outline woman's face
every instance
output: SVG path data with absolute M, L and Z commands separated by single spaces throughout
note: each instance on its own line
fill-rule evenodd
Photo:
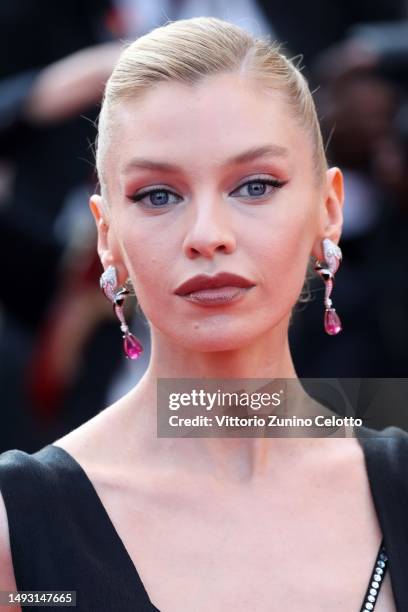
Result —
M 112 134 L 105 162 L 110 207 L 103 209 L 99 195 L 91 197 L 91 207 L 98 225 L 100 258 L 105 267 L 111 264 L 118 268 L 120 284 L 129 276 L 133 282 L 139 304 L 154 328 L 181 345 L 196 350 L 224 350 L 237 348 L 261 335 L 287 318 L 301 291 L 310 254 L 322 258 L 321 239 L 326 236 L 338 241 L 340 235 L 342 188 L 341 173 L 336 167 L 328 171 L 326 184 L 316 187 L 311 142 L 289 113 L 286 101 L 277 93 L 265 92 L 235 74 L 211 76 L 194 87 L 175 83 L 160 83 L 139 99 L 121 102 L 114 111 Z M 235 302 L 209 307 L 189 301 L 173 293 L 181 283 L 198 274 L 214 275 L 222 271 L 239 274 L 256 285 Z

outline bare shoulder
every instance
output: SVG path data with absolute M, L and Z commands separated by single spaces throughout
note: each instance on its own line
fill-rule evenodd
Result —
M 9 530 L 7 513 L 3 497 L 0 490 L 0 569 L 0 591 L 13 591 L 17 590 L 11 554 L 9 534 Z M 20 610 L 20 608 L 12 607 L 2 607 L 2 610 L 10 612 Z
M 113 453 L 117 441 L 126 426 L 123 421 L 125 417 L 123 406 L 118 402 L 104 409 L 87 421 L 67 434 L 51 443 L 55 446 L 61 447 L 75 457 L 83 461 L 92 463 L 102 456 L 106 458 L 112 450 Z
M 314 440 L 314 452 L 306 453 L 302 458 L 302 469 L 306 470 L 309 478 L 315 479 L 323 486 L 331 490 L 334 486 L 339 491 L 348 491 L 350 495 L 354 497 L 356 491 L 360 491 L 367 501 L 370 495 L 369 482 L 365 462 L 364 452 L 357 438 L 326 438 Z
M 350 473 L 355 474 L 360 473 L 360 477 L 366 477 L 364 453 L 358 439 L 354 438 L 333 438 L 326 441 L 329 451 L 327 455 L 328 465 L 340 479 L 345 479 L 350 478 Z
M 73 457 L 82 467 L 94 485 L 99 482 L 101 486 L 129 477 L 130 464 L 133 466 L 132 473 L 136 477 L 135 467 L 141 463 L 136 457 L 138 447 L 137 434 L 138 429 L 135 425 L 135 408 L 122 399 L 99 412 L 98 414 L 64 436 L 56 440 L 52 444 L 63 449 Z

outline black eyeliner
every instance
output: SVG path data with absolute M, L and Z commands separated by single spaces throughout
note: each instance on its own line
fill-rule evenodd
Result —
M 139 202 L 147 196 L 151 194 L 165 192 L 170 194 L 176 197 L 181 197 L 167 188 L 160 188 L 154 187 L 154 188 L 143 191 L 131 196 L 127 198 L 134 202 Z M 247 185 L 253 183 L 263 183 L 267 184 L 276 188 L 280 188 L 284 186 L 287 182 L 276 179 L 264 178 L 257 178 L 246 181 L 234 189 L 234 191 L 238 190 Z M 158 206 L 150 205 L 151 208 L 161 208 L 167 205 L 165 203 L 164 205 Z M 257 199 L 255 197 L 250 199 Z

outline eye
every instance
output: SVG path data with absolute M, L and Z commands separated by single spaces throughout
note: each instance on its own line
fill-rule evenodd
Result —
M 140 202 L 147 207 L 154 208 L 162 208 L 170 204 L 175 203 L 181 199 L 181 197 L 167 189 L 155 187 L 151 189 L 142 191 L 129 197 L 130 200 L 134 202 Z M 170 196 L 176 199 L 176 202 L 172 201 Z M 148 202 L 144 202 L 145 199 L 148 199 Z
M 234 195 L 234 193 L 241 190 L 245 187 L 248 187 L 247 193 L 243 195 L 238 195 L 238 197 L 249 197 L 250 199 L 254 199 L 261 198 L 265 196 L 270 194 L 274 189 L 270 190 L 268 194 L 266 187 L 268 185 L 274 188 L 281 188 L 285 183 L 276 179 L 264 178 L 257 178 L 246 182 L 239 186 L 231 195 Z
M 135 194 L 127 197 L 132 201 L 140 204 L 147 208 L 154 209 L 159 209 L 164 208 L 170 204 L 174 204 L 183 199 L 180 196 L 166 188 L 157 186 L 150 189 L 145 189 Z M 245 187 L 248 187 L 248 193 L 239 195 L 234 197 L 241 197 L 253 199 L 260 199 L 270 194 L 275 189 L 280 188 L 286 183 L 277 179 L 265 178 L 256 178 L 242 184 L 235 190 L 231 194 L 233 197 L 236 192 L 241 190 Z M 273 188 L 268 192 L 265 190 L 268 185 Z

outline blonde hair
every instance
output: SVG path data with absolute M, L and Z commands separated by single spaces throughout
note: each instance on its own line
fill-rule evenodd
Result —
M 159 82 L 172 81 L 192 85 L 201 81 L 207 76 L 228 72 L 235 72 L 253 79 L 260 84 L 286 95 L 289 110 L 310 137 L 313 148 L 313 157 L 317 181 L 323 178 L 323 174 L 327 169 L 327 162 L 319 123 L 313 99 L 306 80 L 297 66 L 280 51 L 281 45 L 271 40 L 268 36 L 256 37 L 238 26 L 214 17 L 196 17 L 167 23 L 142 36 L 133 42 L 126 44 L 112 73 L 106 84 L 101 108 L 96 146 L 96 166 L 99 180 L 102 190 L 106 184 L 103 161 L 106 153 L 111 125 L 110 118 L 113 108 L 125 98 L 135 98 Z

